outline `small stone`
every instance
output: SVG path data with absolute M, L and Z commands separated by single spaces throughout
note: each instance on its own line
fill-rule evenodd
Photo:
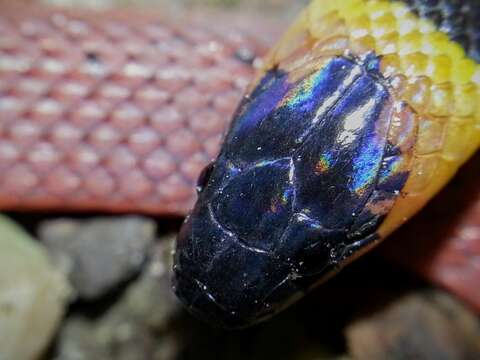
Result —
M 70 263 L 70 280 L 80 299 L 93 300 L 105 295 L 123 282 L 138 274 L 147 257 L 154 240 L 156 228 L 155 224 L 152 220 L 136 216 L 124 216 L 126 217 L 98 218 L 87 220 L 78 220 L 62 219 L 44 222 L 40 227 L 40 238 L 57 258 L 63 258 L 62 263 Z
M 117 315 L 128 314 L 156 331 L 165 330 L 167 327 L 173 315 L 180 311 L 179 302 L 171 290 L 171 280 L 172 258 L 171 254 L 175 237 L 176 236 L 172 235 L 164 238 L 156 245 L 152 253 L 153 255 L 139 279 L 129 287 L 122 301 L 113 309 L 112 313 Z
M 90 318 L 78 313 L 73 314 L 66 322 L 60 333 L 53 359 L 62 360 L 116 359 L 123 360 L 140 360 L 144 359 L 163 360 L 177 359 L 183 341 L 182 334 L 175 331 L 172 325 L 181 311 L 181 307 L 170 289 L 170 281 L 172 260 L 171 253 L 174 236 L 168 236 L 155 245 L 152 256 L 137 280 L 130 284 L 120 298 L 99 317 Z
M 62 272 L 53 267 L 46 251 L 42 246 L 5 217 L 0 217 L 0 360 L 26 360 L 38 358 L 50 342 L 63 315 L 69 299 L 70 289 L 67 280 Z
M 348 346 L 352 357 L 359 360 L 368 359 L 442 359 L 446 360 L 465 359 L 478 359 L 480 355 L 480 323 L 477 318 L 456 300 L 441 291 L 427 290 L 406 295 L 384 308 L 357 320 L 347 327 L 346 332 Z

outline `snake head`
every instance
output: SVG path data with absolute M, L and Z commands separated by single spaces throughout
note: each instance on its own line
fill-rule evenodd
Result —
M 174 266 L 174 287 L 178 296 L 192 312 L 211 323 L 228 328 L 244 327 L 261 321 L 280 311 L 330 276 L 378 240 L 377 229 L 409 175 L 401 167 L 404 156 L 388 139 L 388 131 L 395 104 L 387 86 L 376 70 L 376 59 L 361 60 L 338 56 L 292 73 L 275 68 L 267 72 L 239 107 L 218 157 L 204 172 L 200 179 L 198 201 L 183 225 L 178 238 Z
M 328 247 L 314 245 L 323 237 L 325 241 L 338 235 L 327 232 L 306 217 L 292 213 L 293 195 L 291 191 L 290 164 L 286 161 L 280 161 L 246 170 L 240 175 L 237 169 L 228 166 L 220 170 L 221 164 L 209 166 L 210 177 L 218 179 L 209 181 L 206 189 L 202 190 L 198 204 L 183 225 L 177 241 L 174 268 L 175 272 L 174 287 L 178 296 L 194 314 L 212 324 L 227 328 L 240 328 L 253 324 L 269 317 L 303 295 L 306 281 L 299 274 L 305 275 L 315 267 L 327 265 L 332 255 Z M 202 192 L 212 192 L 217 194 L 205 196 Z M 313 259 L 317 264 L 308 264 Z M 215 185 L 219 181 L 221 185 Z

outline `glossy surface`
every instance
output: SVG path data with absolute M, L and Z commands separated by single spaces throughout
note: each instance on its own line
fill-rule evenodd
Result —
M 391 85 L 396 96 L 413 109 L 413 113 L 399 113 L 395 121 L 395 129 L 391 133 L 392 137 L 403 143 L 402 148 L 414 147 L 413 158 L 408 166 L 412 171 L 400 197 L 379 229 L 380 238 L 386 237 L 423 207 L 451 178 L 463 163 L 477 150 L 480 143 L 480 66 L 466 54 L 462 46 L 449 38 L 448 29 L 436 27 L 435 23 L 427 18 L 418 17 L 405 3 L 396 1 L 363 0 L 327 1 L 318 0 L 312 2 L 299 17 L 271 54 L 266 68 L 277 65 L 287 68 L 319 53 L 343 54 L 345 51 L 363 55 L 373 52 L 380 57 L 380 71 Z
M 343 57 L 334 57 L 321 64 L 307 64 L 304 69 L 311 67 L 311 72 L 297 74 L 274 70 L 268 72 L 238 110 L 219 157 L 202 180 L 199 201 L 184 225 L 178 239 L 175 270 L 175 287 L 178 295 L 192 311 L 220 326 L 239 327 L 249 325 L 270 316 L 301 296 L 322 279 L 342 266 L 355 252 L 377 240 L 376 229 L 404 185 L 409 173 L 396 166 L 401 152 L 386 139 L 394 110 L 394 101 L 378 71 L 378 59 L 370 56 L 363 60 Z
M 175 290 L 190 310 L 212 323 L 228 327 L 242 327 L 261 321 L 299 298 L 314 285 L 324 281 L 340 268 L 364 253 L 414 215 L 453 175 L 480 144 L 479 68 L 460 45 L 450 39 L 449 29 L 438 29 L 431 20 L 417 16 L 404 2 L 354 0 L 336 1 L 316 0 L 309 5 L 271 53 L 249 94 L 237 113 L 220 156 L 203 179 L 203 188 L 195 209 L 182 228 L 177 244 Z

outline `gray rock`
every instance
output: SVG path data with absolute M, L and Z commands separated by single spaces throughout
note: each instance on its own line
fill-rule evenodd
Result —
M 70 318 L 66 324 L 60 335 L 58 348 L 53 358 L 55 360 L 90 360 L 94 359 L 105 360 L 143 360 L 147 359 L 156 360 L 176 360 L 179 349 L 176 336 L 171 333 L 167 333 L 154 336 L 153 333 L 146 331 L 146 328 L 130 322 L 120 324 L 116 324 L 115 328 L 110 324 L 102 322 L 97 323 L 78 316 Z
M 46 250 L 36 241 L 5 217 L 0 217 L 0 360 L 26 360 L 38 358 L 51 340 L 63 315 L 68 302 L 70 290 L 66 276 L 52 265 Z
M 439 290 L 430 290 L 413 292 L 399 298 L 384 308 L 364 316 L 349 325 L 346 330 L 347 341 L 350 353 L 354 359 L 364 360 L 377 359 L 436 359 L 441 360 L 472 359 L 480 359 L 480 324 L 479 319 L 458 301 L 449 295 Z
M 153 243 L 155 235 L 155 224 L 151 219 L 135 216 L 124 216 L 126 217 L 98 218 L 90 220 L 80 220 L 60 219 L 42 223 L 39 230 L 40 238 L 69 274 L 71 282 L 80 298 L 90 300 L 95 299 L 104 295 L 117 286 L 139 272 Z
M 180 310 L 180 306 L 170 289 L 171 254 L 173 235 L 162 240 L 154 247 L 153 255 L 145 267 L 140 277 L 128 287 L 122 297 L 100 317 L 92 319 L 77 313 L 67 320 L 64 327 L 60 333 L 54 359 L 59 360 L 83 360 L 96 359 L 141 360 L 145 359 L 160 360 L 168 360 L 176 358 L 181 347 L 182 337 L 171 329 L 172 321 Z
M 113 318 L 121 318 L 130 317 L 136 322 L 144 324 L 149 328 L 158 332 L 167 329 L 172 315 L 177 313 L 180 308 L 180 305 L 171 288 L 172 252 L 175 235 L 165 237 L 157 243 L 152 252 L 152 257 L 138 281 L 130 286 L 121 302 L 114 307 L 109 315 Z

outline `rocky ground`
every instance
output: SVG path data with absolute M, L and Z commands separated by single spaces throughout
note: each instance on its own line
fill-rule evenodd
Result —
M 3 217 L 0 223 L 0 360 L 16 360 L 40 358 L 61 360 L 120 359 L 124 360 L 149 359 L 302 359 L 478 359 L 480 352 L 480 324 L 477 318 L 454 298 L 439 290 L 434 289 L 394 267 L 376 252 L 355 263 L 330 282 L 293 307 L 269 322 L 245 331 L 227 332 L 212 328 L 198 321 L 184 311 L 170 290 L 171 251 L 180 219 L 161 220 L 136 216 L 65 217 L 24 214 L 10 214 L 22 227 Z
M 170 287 L 171 251 L 181 219 L 162 219 L 140 216 L 122 216 L 50 214 L 8 214 L 0 219 L 0 360 L 54 359 L 59 360 L 94 360 L 247 359 L 293 359 L 304 360 L 339 359 L 480 359 L 480 322 L 465 306 L 449 295 L 424 283 L 388 262 L 376 251 L 357 262 L 302 301 L 269 322 L 244 331 L 226 332 L 212 328 L 198 321 L 185 312 L 173 296 Z M 65 5 L 108 6 L 120 5 L 180 8 L 195 6 L 223 6 L 235 11 L 239 8 L 265 12 L 273 16 L 291 17 L 301 2 L 293 3 L 285 0 L 251 1 L 229 0 L 134 1 L 120 0 L 45 0 L 50 3 Z

